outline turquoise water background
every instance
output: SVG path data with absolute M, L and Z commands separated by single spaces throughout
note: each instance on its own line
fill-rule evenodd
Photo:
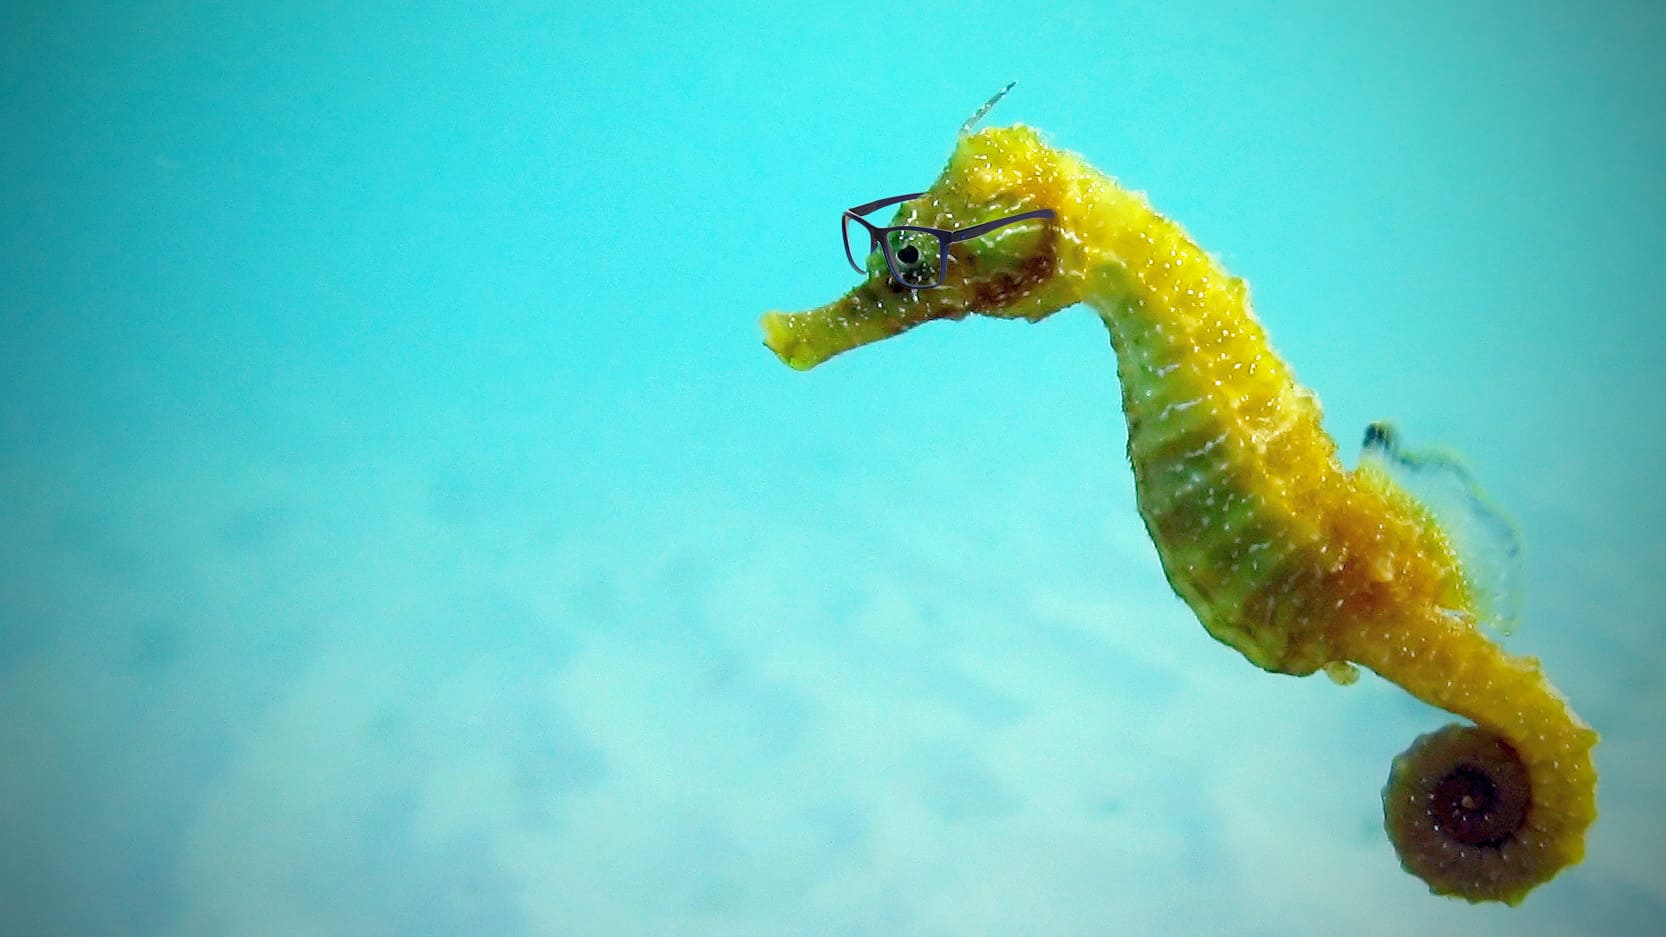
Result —
M 1666 254 L 1666 9 L 1657 4 L 1288 4 L 1252 14 L 1240 4 L 822 4 L 303 3 L 68 3 L 8 11 L 0 51 L 0 928 L 15 935 L 577 935 L 1644 934 L 1666 923 L 1666 580 L 1662 256 Z M 1037 325 L 981 320 L 929 326 L 800 375 L 760 346 L 759 313 L 825 303 L 853 284 L 834 227 L 843 207 L 929 185 L 978 102 L 1017 79 L 987 123 L 1027 122 L 1151 199 L 1254 287 L 1257 312 L 1351 458 L 1366 422 L 1392 418 L 1412 445 L 1451 444 L 1519 524 L 1526 542 L 1525 622 L 1508 647 L 1532 656 L 1599 730 L 1600 809 L 1586 859 L 1512 910 L 1439 900 L 1400 868 L 1382 833 L 1379 791 L 1394 754 L 1447 719 L 1370 675 L 1352 687 L 1264 674 L 1209 638 L 1167 586 L 1135 512 L 1112 356 L 1093 313 L 1074 308 Z

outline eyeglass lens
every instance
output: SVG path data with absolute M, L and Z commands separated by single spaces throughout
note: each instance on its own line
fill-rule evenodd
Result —
M 843 217 L 842 225 L 847 258 L 858 273 L 866 274 L 868 261 L 876 246 L 868 229 L 851 215 L 847 214 Z
M 905 230 L 887 232 L 887 248 L 892 272 L 903 285 L 915 288 L 929 288 L 938 285 L 941 268 L 941 242 L 936 235 L 928 232 Z

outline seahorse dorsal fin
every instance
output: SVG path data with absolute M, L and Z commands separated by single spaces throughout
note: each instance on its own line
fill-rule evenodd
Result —
M 1513 523 L 1490 502 L 1458 456 L 1443 451 L 1404 451 L 1393 427 L 1379 421 L 1367 427 L 1360 458 L 1360 469 L 1377 472 L 1423 506 L 1446 535 L 1462 566 L 1461 575 L 1478 617 L 1504 635 L 1513 632 L 1519 621 L 1522 579 L 1522 554 L 1519 534 Z

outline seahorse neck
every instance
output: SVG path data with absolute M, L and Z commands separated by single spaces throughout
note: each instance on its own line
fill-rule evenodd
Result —
M 1253 470 L 1308 489 L 1339 470 L 1334 443 L 1323 430 L 1317 397 L 1300 385 L 1269 344 L 1266 333 L 1252 311 L 1248 286 L 1192 241 L 1182 227 L 1153 210 L 1145 199 L 1083 163 L 1074 166 L 1069 210 L 1063 215 L 1074 254 L 1067 260 L 1082 284 L 1081 299 L 1096 310 L 1112 335 L 1131 430 L 1130 451 L 1138 461 L 1139 447 L 1174 437 L 1175 421 L 1227 437 L 1237 461 L 1254 463 Z

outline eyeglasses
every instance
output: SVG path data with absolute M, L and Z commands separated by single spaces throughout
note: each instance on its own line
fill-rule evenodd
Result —
M 842 231 L 847 259 L 858 273 L 866 275 L 868 271 L 857 262 L 853 242 L 861 243 L 865 236 L 868 248 L 860 253 L 865 259 L 876 249 L 882 248 L 890 274 L 898 284 L 911 289 L 929 289 L 941 285 L 945 277 L 950 244 L 978 237 L 1000 227 L 1024 220 L 1055 217 L 1053 209 L 1040 209 L 986 222 L 962 230 L 952 230 L 910 225 L 879 227 L 860 217 L 884 207 L 909 201 L 925 194 L 921 192 L 882 199 L 848 209 L 842 214 Z M 858 225 L 867 230 L 863 232 L 854 230 Z

